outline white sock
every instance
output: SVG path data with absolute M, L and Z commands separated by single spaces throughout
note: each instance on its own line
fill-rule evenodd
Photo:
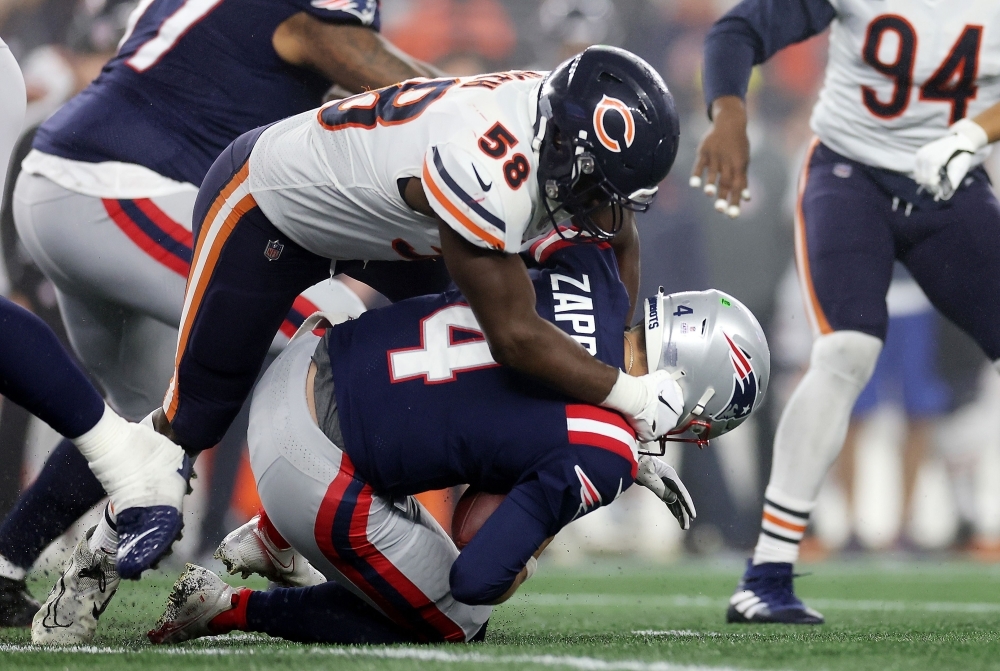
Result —
M 115 516 L 109 503 L 105 509 L 102 518 L 88 542 L 89 549 L 94 552 L 98 549 L 103 550 L 107 555 L 116 556 L 119 541 Z
M 877 338 L 855 331 L 840 331 L 818 337 L 813 346 L 810 367 L 792 395 L 783 412 L 776 431 L 771 473 L 766 495 L 772 506 L 765 505 L 765 516 L 754 558 L 754 564 L 770 561 L 795 562 L 798 557 L 798 547 L 825 476 L 842 448 L 854 403 L 873 372 L 883 342 Z M 784 526 L 774 520 L 786 522 Z
M 798 560 L 799 545 L 808 526 L 809 514 L 815 506 L 815 502 L 798 500 L 784 494 L 770 485 L 766 491 L 760 534 L 753 558 L 753 565 L 772 562 L 783 563 L 794 563 Z
M 23 568 L 13 563 L 5 557 L 0 554 L 0 576 L 14 580 L 23 580 L 26 575 L 26 570 Z
M 72 440 L 82 454 L 92 466 L 98 462 L 111 455 L 114 450 L 120 449 L 123 431 L 128 431 L 128 422 L 117 414 L 111 407 L 105 404 L 105 410 L 100 420 L 87 432 Z

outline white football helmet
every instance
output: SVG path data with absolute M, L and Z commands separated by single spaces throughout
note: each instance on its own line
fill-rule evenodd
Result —
M 683 391 L 685 401 L 678 425 L 661 440 L 694 442 L 703 448 L 709 439 L 717 437 L 737 427 L 758 408 L 765 394 L 770 372 L 770 353 L 763 330 L 754 315 L 736 298 L 717 290 L 683 292 L 666 295 L 661 287 L 657 295 L 644 301 L 644 329 L 648 371 L 663 370 L 671 372 Z

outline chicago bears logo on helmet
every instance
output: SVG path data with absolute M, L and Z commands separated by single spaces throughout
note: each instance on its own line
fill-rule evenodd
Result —
M 626 148 L 631 146 L 635 138 L 636 126 L 632 113 L 628 106 L 621 100 L 604 95 L 596 107 L 594 113 L 593 123 L 596 135 L 601 145 L 613 152 L 621 152 L 621 143 L 610 135 L 605 125 L 607 114 L 612 111 L 617 112 L 624 121 L 624 140 Z
M 758 386 L 757 377 L 749 360 L 749 355 L 735 344 L 728 335 L 724 334 L 726 340 L 731 350 L 730 359 L 734 369 L 734 380 L 733 391 L 729 401 L 723 411 L 715 416 L 715 420 L 740 419 L 746 417 L 752 411 L 756 399 Z

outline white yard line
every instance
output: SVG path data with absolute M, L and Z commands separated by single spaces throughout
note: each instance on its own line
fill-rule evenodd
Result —
M 536 606 L 627 606 L 725 608 L 728 604 L 728 599 L 702 596 L 676 595 L 611 595 L 576 593 L 563 595 L 555 594 L 534 594 L 516 595 L 509 603 L 513 605 Z M 808 604 L 819 609 L 873 611 L 909 611 L 969 613 L 1000 613 L 1000 602 L 989 603 L 979 602 L 938 602 L 829 599 L 806 599 Z
M 454 652 L 431 648 L 343 647 L 321 647 L 309 646 L 267 649 L 228 647 L 223 648 L 203 647 L 157 647 L 130 649 L 117 647 L 85 646 L 61 648 L 45 648 L 26 645 L 0 644 L 0 653 L 38 653 L 121 654 L 153 653 L 184 656 L 221 656 L 302 654 L 349 658 L 370 658 L 424 662 L 484 665 L 489 666 L 512 664 L 570 668 L 582 671 L 740 671 L 733 667 L 673 664 L 668 662 L 650 662 L 639 660 L 606 660 L 597 658 L 562 655 L 496 655 L 474 652 Z

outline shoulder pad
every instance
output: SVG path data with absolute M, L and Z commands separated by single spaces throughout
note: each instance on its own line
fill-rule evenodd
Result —
M 519 251 L 521 235 L 528 221 L 509 221 L 506 210 L 512 209 L 510 201 L 521 196 L 511 191 L 503 181 L 502 172 L 497 166 L 490 165 L 485 156 L 479 157 L 451 142 L 430 147 L 425 156 L 422 172 L 422 185 L 431 207 L 446 223 L 468 240 L 478 246 L 516 253 Z

